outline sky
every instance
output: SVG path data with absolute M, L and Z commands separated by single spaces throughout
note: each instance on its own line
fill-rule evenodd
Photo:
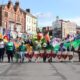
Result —
M 60 19 L 68 20 L 72 21 L 76 23 L 80 26 L 80 0 L 19 0 L 20 4 L 20 7 L 25 10 L 26 9 L 28 8 L 31 9 L 31 13 L 38 17 L 38 23 L 39 27 L 47 26 L 51 26 L 53 21 L 55 21 L 57 15 L 58 16 L 59 16 Z M 0 0 L 0 4 L 4 4 L 8 2 L 8 0 Z M 12 0 L 12 1 L 14 4 L 16 0 Z

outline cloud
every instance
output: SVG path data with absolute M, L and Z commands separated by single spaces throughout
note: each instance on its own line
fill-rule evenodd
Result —
M 39 23 L 39 27 L 51 26 L 52 26 L 52 20 L 50 21 L 39 21 L 38 25 Z
M 53 13 L 49 12 L 43 13 L 39 12 L 34 15 L 37 16 L 39 24 L 39 26 L 49 26 L 50 25 L 51 26 L 53 21 L 55 21 L 55 15 L 54 17 Z M 75 23 L 80 26 L 80 15 L 79 17 L 67 18 L 63 18 L 63 20 L 68 20 Z
M 38 25 L 42 27 L 45 26 L 51 26 L 54 18 L 53 13 L 49 12 L 44 13 L 40 12 L 36 13 L 35 16 L 37 16 L 38 20 Z
M 50 12 L 43 13 L 39 12 L 35 14 L 38 18 L 52 18 L 53 16 L 54 15 Z

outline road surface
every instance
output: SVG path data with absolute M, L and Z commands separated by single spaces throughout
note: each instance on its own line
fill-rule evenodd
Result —
M 54 61 L 53 63 L 44 63 L 40 62 L 39 64 L 39 62 L 37 63 L 31 62 L 33 63 L 0 63 L 0 80 L 80 80 L 80 64 L 75 57 L 74 60 L 76 59 L 76 61 L 72 62 L 67 61 L 63 62 Z

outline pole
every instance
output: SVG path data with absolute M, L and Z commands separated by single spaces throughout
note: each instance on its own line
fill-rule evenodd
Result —
M 61 40 L 63 37 L 62 38 L 63 33 L 63 29 L 62 31 L 63 27 L 62 29 L 63 25 L 63 20 L 61 20 Z

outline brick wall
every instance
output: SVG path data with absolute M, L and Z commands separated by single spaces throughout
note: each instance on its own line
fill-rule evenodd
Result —
M 26 14 L 22 11 L 21 12 L 19 5 L 17 7 L 16 4 L 14 6 L 11 2 L 11 4 L 7 5 L 9 4 L 5 5 L 5 6 L 2 10 L 2 12 L 0 8 L 0 15 L 1 17 L 2 15 L 2 20 L 0 16 L 0 25 L 2 24 L 3 28 L 4 27 L 6 28 L 4 29 L 9 28 L 10 23 L 9 25 L 10 22 L 14 23 L 14 30 L 16 30 L 17 26 L 17 24 L 20 24 L 22 28 L 21 30 L 23 30 L 20 32 L 24 32 L 25 31 L 25 27 L 26 23 L 25 22 L 26 18 L 25 20 L 26 16 L 25 18 Z M 16 7 L 16 11 L 15 9 Z
M 0 5 L 0 26 L 2 26 L 2 7 Z

